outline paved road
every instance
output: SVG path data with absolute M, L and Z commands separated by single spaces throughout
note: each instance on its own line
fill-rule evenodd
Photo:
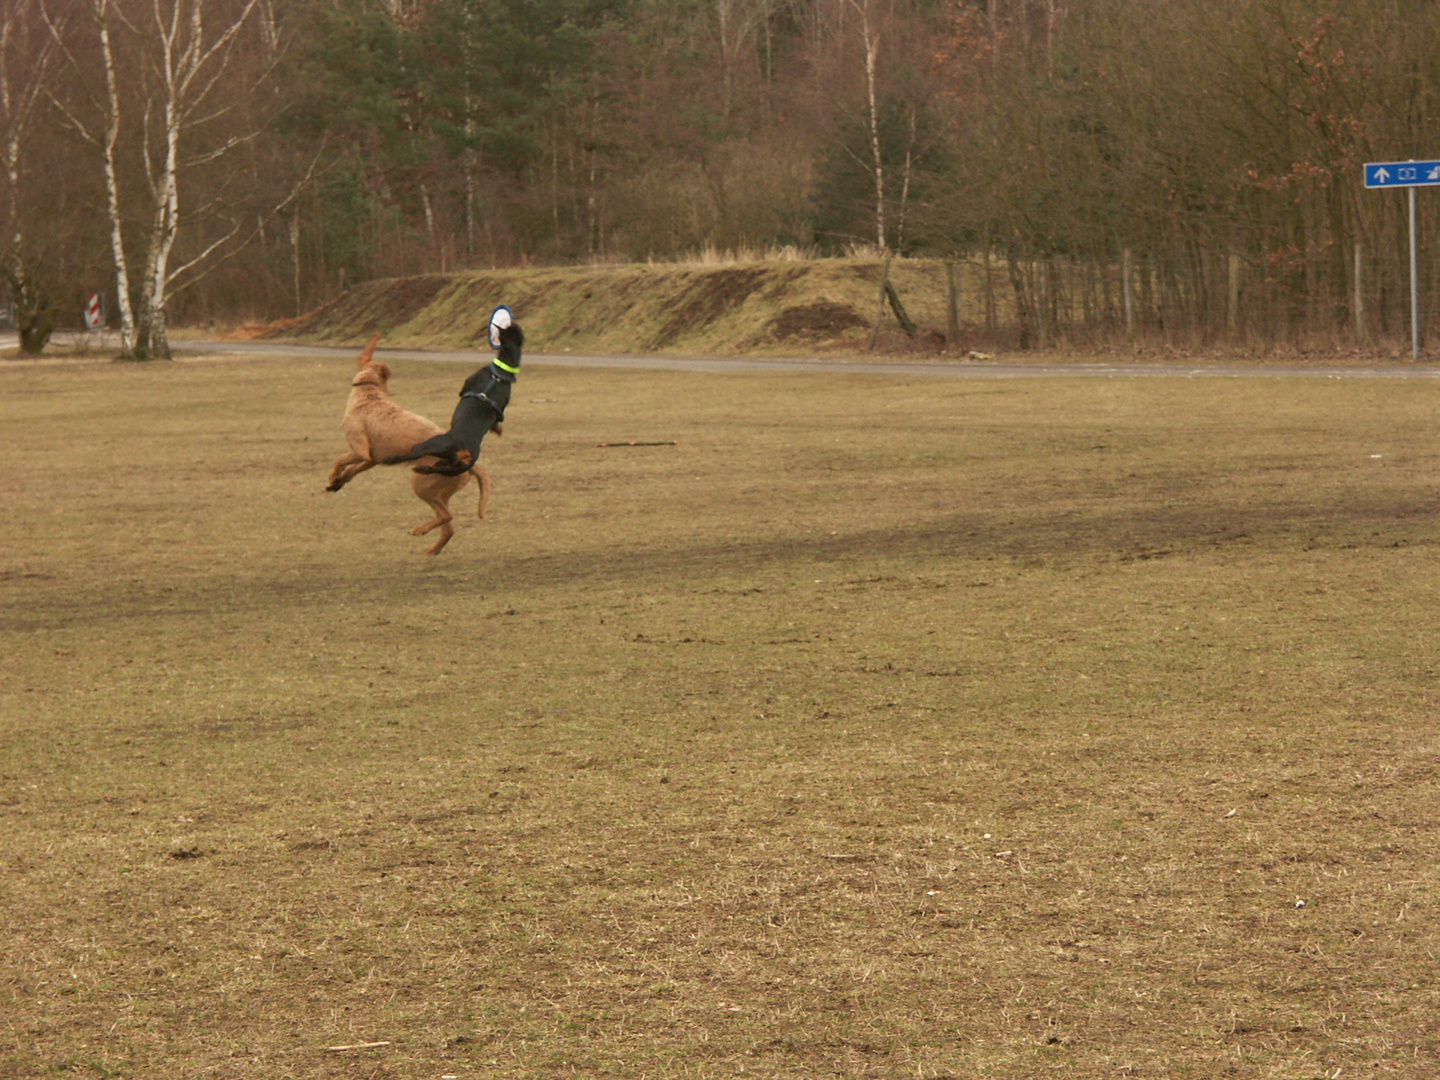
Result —
M 1440 368 L 1416 365 L 1376 366 L 1191 365 L 1168 363 L 1143 364 L 963 362 L 959 361 L 874 361 L 742 358 L 731 359 L 642 356 L 526 353 L 523 363 L 534 366 L 607 367 L 705 372 L 818 371 L 897 376 L 969 378 L 1088 377 L 1285 378 L 1405 379 L 1440 378 Z M 172 341 L 176 354 L 197 357 L 226 355 L 344 357 L 359 355 L 357 349 L 255 342 Z M 379 358 L 479 365 L 491 359 L 488 351 L 381 349 L 376 351 Z

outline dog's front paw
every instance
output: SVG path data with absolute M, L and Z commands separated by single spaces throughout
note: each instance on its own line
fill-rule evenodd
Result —
M 345 480 L 338 480 L 330 482 L 326 487 L 324 491 L 331 492 L 335 492 L 340 490 L 345 484 Z

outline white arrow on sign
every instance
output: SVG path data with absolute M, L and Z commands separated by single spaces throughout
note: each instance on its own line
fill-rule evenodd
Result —
M 1388 171 L 1382 167 L 1375 172 L 1375 179 L 1381 183 L 1388 181 L 1390 175 Z

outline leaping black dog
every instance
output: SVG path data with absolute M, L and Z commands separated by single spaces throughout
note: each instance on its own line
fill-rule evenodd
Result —
M 494 428 L 498 433 L 520 365 L 524 336 L 519 324 L 508 321 L 498 329 L 498 357 L 468 378 L 462 388 L 459 402 L 453 414 L 450 430 L 413 446 L 407 454 L 385 459 L 381 464 L 398 464 L 432 454 L 442 460 L 433 465 L 415 467 L 414 472 L 454 476 L 462 475 L 474 467 L 478 459 L 481 441 Z

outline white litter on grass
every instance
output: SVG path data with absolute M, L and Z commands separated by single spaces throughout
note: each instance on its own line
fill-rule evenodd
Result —
M 1298 910 L 1306 907 L 1306 902 L 1302 899 L 1297 899 L 1295 902 L 1295 906 Z

